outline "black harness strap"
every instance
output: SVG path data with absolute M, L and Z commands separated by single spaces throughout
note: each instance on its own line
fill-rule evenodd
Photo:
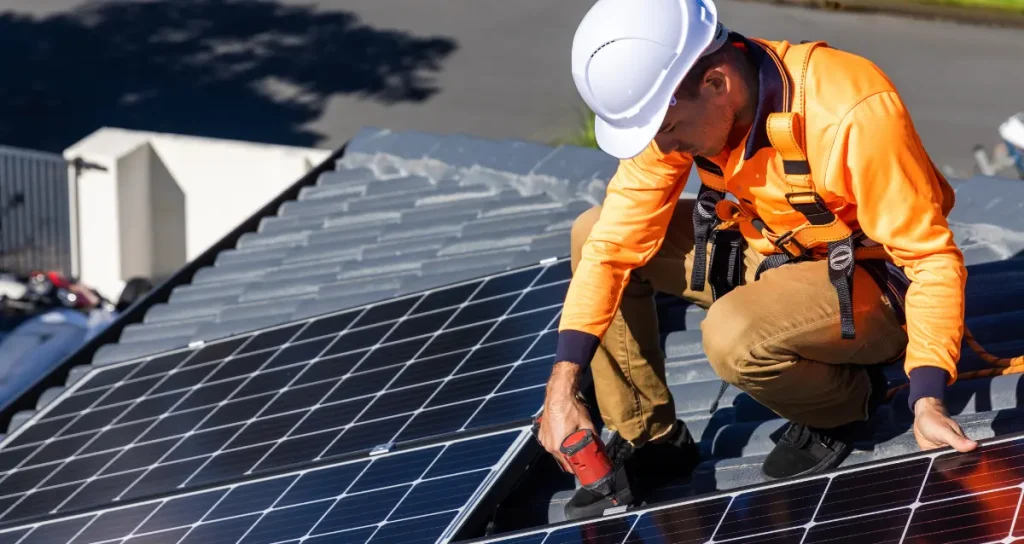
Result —
M 707 277 L 707 245 L 711 237 L 712 232 L 719 222 L 715 209 L 716 204 L 725 198 L 724 193 L 702 184 L 698 193 L 693 212 L 694 261 L 691 276 L 691 289 L 698 291 L 704 290 Z
M 743 283 L 743 252 L 745 245 L 745 241 L 739 231 L 734 229 L 716 230 L 712 231 L 711 251 L 708 282 L 711 288 L 713 300 L 720 298 Z
M 829 278 L 838 296 L 841 321 L 841 332 L 844 339 L 855 339 L 855 332 L 852 303 L 853 277 L 855 266 L 854 252 L 855 246 L 854 234 L 843 239 L 827 243 L 828 253 L 827 257 Z M 812 224 L 829 224 L 836 218 L 818 194 L 812 192 L 813 202 L 794 202 L 791 197 L 790 205 Z M 762 272 L 787 264 L 808 259 L 805 249 L 798 256 L 784 250 L 783 253 L 771 254 L 759 265 L 754 278 L 759 279 Z M 758 219 L 751 222 L 759 229 L 770 232 L 763 222 Z M 775 245 L 783 249 L 784 241 L 788 241 L 785 234 L 776 240 Z M 786 197 L 802 196 L 806 198 L 806 194 L 791 194 Z
M 841 320 L 842 335 L 843 339 L 855 339 L 855 330 L 852 303 L 853 277 L 855 266 L 853 238 L 848 237 L 842 240 L 828 243 L 828 250 L 829 279 L 838 295 Z
M 788 263 L 793 260 L 789 255 L 783 254 L 773 254 L 766 257 L 760 264 L 755 274 L 755 281 L 760 279 L 761 274 L 765 271 L 776 268 L 780 266 Z

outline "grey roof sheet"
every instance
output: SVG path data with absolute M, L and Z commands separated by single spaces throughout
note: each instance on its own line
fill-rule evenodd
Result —
M 553 148 L 528 142 L 487 140 L 460 135 L 439 135 L 370 129 L 362 132 L 348 146 L 335 171 L 320 176 L 315 185 L 304 187 L 296 200 L 284 203 L 274 216 L 264 218 L 257 231 L 243 235 L 235 248 L 219 254 L 214 265 L 198 271 L 190 284 L 177 287 L 167 302 L 150 308 L 142 323 L 127 326 L 118 343 L 102 346 L 93 362 L 102 365 L 162 350 L 276 324 L 523 265 L 565 253 L 573 217 L 598 202 L 600 183 L 614 172 L 616 161 L 586 149 L 567 147 Z
M 177 286 L 168 302 L 150 307 L 142 323 L 128 326 L 117 343 L 105 345 L 96 354 L 92 364 L 101 365 L 290 321 L 512 268 L 567 254 L 572 219 L 603 198 L 605 184 L 618 164 L 602 152 L 574 147 L 550 147 L 530 142 L 489 140 L 467 136 L 366 129 L 351 142 L 334 170 L 301 191 L 299 199 L 283 204 L 275 215 L 263 219 L 258 230 L 243 236 L 235 248 L 219 253 L 215 264 L 198 272 L 190 284 Z M 699 439 L 706 458 L 687 485 L 666 490 L 667 497 L 727 489 L 759 482 L 758 468 L 784 421 L 731 386 L 713 416 L 707 412 L 720 384 L 702 353 L 699 325 L 705 312 L 671 297 L 658 298 L 667 359 L 667 374 L 679 415 Z M 949 219 L 969 264 L 967 322 L 980 342 L 997 355 L 1024 353 L 1024 259 L 1012 258 L 1024 249 L 1024 183 L 994 178 L 952 180 L 959 199 Z M 1024 389 L 1020 374 L 959 382 L 949 390 L 949 410 L 976 439 L 1024 430 L 1019 396 Z M 906 453 L 915 448 L 904 392 L 879 410 L 880 427 L 875 437 L 847 460 L 846 465 Z M 984 364 L 965 347 L 962 369 L 978 368 Z M 56 396 L 62 388 L 51 388 L 40 398 L 37 408 Z M 899 365 L 890 366 L 892 383 L 906 379 Z M 73 369 L 71 380 L 83 375 L 90 366 Z M 22 412 L 11 423 L 11 429 L 31 415 Z M 695 192 L 697 180 L 691 176 L 686 192 Z

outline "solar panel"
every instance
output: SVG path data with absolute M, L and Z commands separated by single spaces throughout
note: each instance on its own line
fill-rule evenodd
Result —
M 379 455 L 372 458 L 320 465 L 312 468 L 148 500 L 142 500 L 71 516 L 55 516 L 36 524 L 13 527 L 0 533 L 0 542 L 25 544 L 86 543 L 116 540 L 131 543 L 190 544 L 300 542 L 312 543 L 339 542 L 353 543 L 372 542 L 436 542 L 452 536 L 469 512 L 466 506 L 491 488 L 516 444 L 531 439 L 528 428 L 522 428 Z
M 741 544 L 829 544 L 966 543 L 1007 542 L 1024 536 L 1024 512 L 1020 511 L 1024 475 L 1024 434 L 988 442 L 968 454 L 927 452 L 796 480 L 758 486 L 677 503 L 666 504 L 577 523 L 566 524 L 474 541 L 525 544 L 564 544 L 585 542 L 592 544 L 656 543 L 693 544 L 709 542 L 727 542 Z
M 553 358 L 558 318 L 570 275 L 568 261 L 562 260 L 235 337 L 209 344 L 94 370 L 6 439 L 0 453 L 0 525 L 43 515 L 65 513 L 115 501 L 134 500 L 173 490 L 211 485 L 242 477 L 293 468 L 311 462 L 365 454 L 372 449 L 449 438 L 464 432 L 523 425 L 540 409 Z

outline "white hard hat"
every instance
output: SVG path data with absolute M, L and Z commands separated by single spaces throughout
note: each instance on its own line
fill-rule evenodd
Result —
M 575 34 L 572 47 L 572 74 L 580 96 L 596 115 L 595 126 L 597 142 L 604 151 L 620 159 L 630 158 L 640 153 L 654 138 L 663 121 L 675 89 L 700 57 L 718 49 L 727 40 L 728 32 L 718 21 L 716 8 L 712 0 L 598 0 L 583 18 Z

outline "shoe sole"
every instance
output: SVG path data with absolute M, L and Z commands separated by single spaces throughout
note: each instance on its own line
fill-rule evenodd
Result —
M 607 500 L 602 500 L 597 503 L 580 507 L 573 507 L 571 503 L 567 503 L 563 510 L 567 521 L 577 521 L 580 519 L 603 516 L 607 510 L 625 511 L 638 507 L 637 503 L 643 501 L 636 501 L 632 495 L 627 495 L 623 501 L 616 505 L 610 504 Z

